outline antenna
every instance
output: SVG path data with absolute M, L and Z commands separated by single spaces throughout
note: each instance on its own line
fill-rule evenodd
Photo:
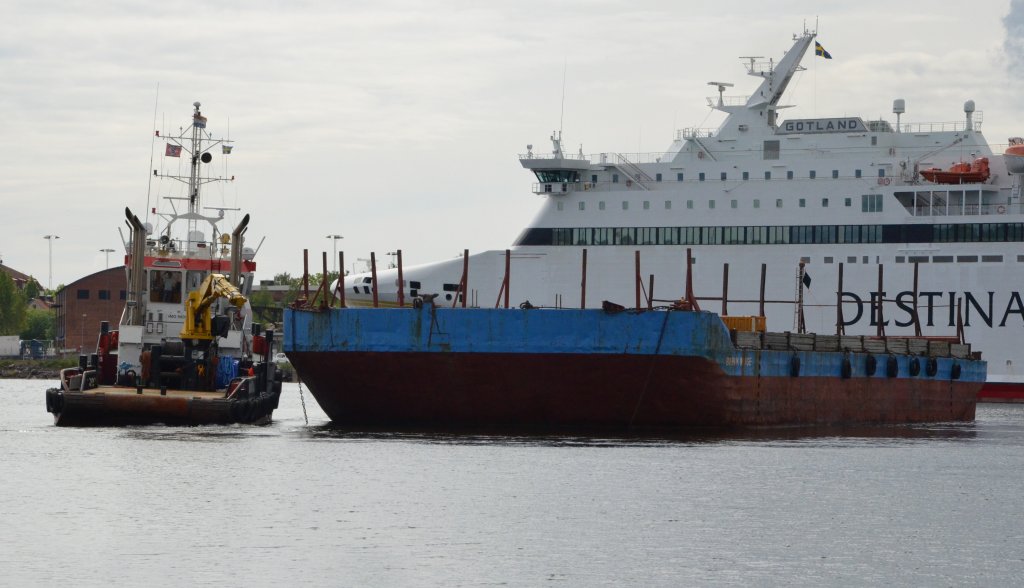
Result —
M 148 216 L 150 213 L 150 201 L 152 181 L 152 176 L 147 169 L 147 175 L 149 178 L 147 189 L 146 220 L 148 223 Z M 158 131 L 154 129 L 154 133 L 151 139 L 151 156 L 149 168 L 153 170 L 153 164 L 154 154 L 153 150 L 155 146 L 155 140 L 158 135 Z M 156 95 L 154 105 L 153 127 L 155 127 L 158 107 L 159 89 L 159 82 L 157 82 L 156 89 Z
M 733 87 L 735 84 L 724 82 L 717 82 L 713 81 L 706 84 L 713 86 L 717 86 L 719 93 L 719 106 L 723 106 L 724 102 L 723 97 L 724 92 L 727 87 Z
M 563 128 L 564 116 L 565 90 L 566 86 L 567 66 L 567 59 L 565 57 L 563 67 L 563 80 L 561 102 L 560 122 L 559 129 L 559 137 L 561 137 L 562 132 Z

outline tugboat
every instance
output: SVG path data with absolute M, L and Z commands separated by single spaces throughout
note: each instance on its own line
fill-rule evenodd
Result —
M 191 125 L 166 138 L 165 156 L 191 158 L 189 176 L 154 171 L 154 176 L 188 184 L 188 197 L 168 197 L 170 211 L 156 217 L 167 222 L 157 232 L 127 208 L 124 213 L 131 237 L 126 244 L 127 302 L 116 331 L 106 322 L 101 323 L 95 354 L 79 356 L 79 366 L 60 371 L 60 386 L 46 391 L 46 408 L 59 426 L 98 426 L 148 424 L 187 425 L 244 423 L 268 424 L 281 394 L 281 375 L 274 362 L 274 331 L 254 323 L 246 294 L 252 288 L 255 251 L 243 246 L 250 216 L 246 214 L 231 233 L 219 231 L 226 208 L 216 208 L 218 216 L 208 216 L 201 204 L 201 187 L 207 183 L 233 180 L 203 173 L 213 158 L 212 149 L 221 144 L 221 154 L 229 154 L 232 146 L 225 139 L 214 139 L 206 130 L 207 118 L 201 114 L 199 102 L 195 102 Z M 187 207 L 179 210 L 174 200 L 187 200 Z M 203 228 L 213 231 L 208 241 Z

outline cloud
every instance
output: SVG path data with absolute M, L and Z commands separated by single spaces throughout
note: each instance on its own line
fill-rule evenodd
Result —
M 1006 55 L 1008 71 L 1018 79 L 1024 79 L 1024 0 L 1011 0 L 1009 12 L 1002 20 L 1007 34 L 1003 45 Z

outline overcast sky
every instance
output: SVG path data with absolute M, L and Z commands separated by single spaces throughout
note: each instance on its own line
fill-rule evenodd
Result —
M 53 285 L 65 284 L 105 267 L 104 248 L 115 248 L 110 265 L 121 262 L 123 207 L 145 213 L 153 129 L 188 125 L 192 101 L 201 101 L 212 133 L 231 136 L 237 146 L 225 162 L 219 153 L 213 164 L 237 179 L 229 185 L 207 189 L 205 205 L 241 207 L 252 215 L 247 245 L 267 237 L 257 257 L 259 279 L 281 272 L 301 273 L 303 248 L 331 252 L 328 234 L 339 234 L 349 270 L 355 260 L 401 247 L 408 265 L 509 245 L 543 203 L 529 191 L 534 180 L 516 161 L 528 143 L 547 152 L 551 131 L 559 127 L 565 71 L 563 129 L 567 151 L 630 153 L 664 151 L 679 127 L 715 127 L 722 117 L 707 108 L 708 80 L 735 82 L 732 94 L 749 95 L 758 81 L 746 75 L 737 56 L 782 57 L 794 34 L 818 20 L 819 40 L 835 59 L 807 58 L 785 101 L 798 107 L 783 112 L 786 118 L 850 116 L 890 118 L 893 98 L 906 99 L 904 122 L 961 121 L 963 101 L 973 99 L 984 114 L 982 129 L 993 145 L 1024 132 L 1024 42 L 1024 0 L 831 2 L 720 0 L 713 2 L 626 0 L 479 2 L 460 1 L 290 2 L 257 0 L 208 2 L 52 1 L 6 0 L 0 19 L 0 253 L 5 264 L 48 282 L 47 234 L 53 234 Z

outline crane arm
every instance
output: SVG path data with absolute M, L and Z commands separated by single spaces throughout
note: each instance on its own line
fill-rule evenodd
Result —
M 196 290 L 189 293 L 185 304 L 186 318 L 181 334 L 182 339 L 212 339 L 211 327 L 210 306 L 217 300 L 221 298 L 227 299 L 231 305 L 241 308 L 247 302 L 247 298 L 222 274 L 211 273 Z

